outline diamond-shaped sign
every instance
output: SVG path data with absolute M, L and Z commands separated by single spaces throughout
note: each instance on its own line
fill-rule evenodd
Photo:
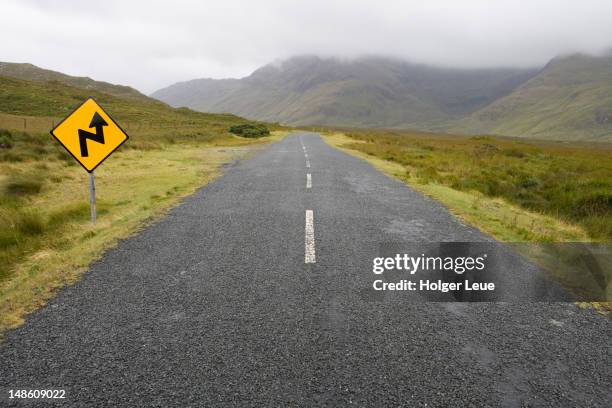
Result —
M 128 139 L 127 134 L 92 98 L 88 98 L 50 132 L 76 160 L 90 173 L 108 157 L 122 144 Z

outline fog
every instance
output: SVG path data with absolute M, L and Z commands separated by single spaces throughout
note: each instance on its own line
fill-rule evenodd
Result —
M 202 77 L 222 78 L 246 76 L 261 65 L 295 55 L 310 54 L 348 58 L 364 55 L 390 56 L 428 64 L 457 67 L 540 66 L 556 55 L 575 52 L 600 53 L 612 47 L 612 0 L 534 0 L 529 2 L 498 0 L 361 1 L 357 0 L 259 1 L 131 1 L 109 0 L 101 2 L 34 0 L 3 0 L 0 6 L 0 61 L 29 62 L 45 68 L 131 86 L 148 93 L 178 81 Z

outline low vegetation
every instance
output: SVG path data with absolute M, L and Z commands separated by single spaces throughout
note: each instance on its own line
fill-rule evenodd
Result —
M 13 147 L 13 140 L 12 135 L 8 130 L 4 129 L 0 129 L 0 149 L 9 149 Z
M 385 173 L 405 182 L 415 189 L 445 204 L 455 215 L 501 241 L 512 242 L 514 249 L 539 266 L 579 299 L 609 299 L 605 302 L 581 302 L 580 307 L 591 307 L 604 314 L 610 314 L 612 294 L 608 288 L 612 273 L 607 266 L 603 267 L 604 274 L 597 278 L 583 261 L 586 255 L 602 265 L 610 265 L 609 255 L 598 250 L 596 246 L 572 246 L 573 255 L 567 254 L 568 246 L 559 247 L 553 242 L 580 242 L 597 241 L 608 244 L 612 237 L 610 197 L 612 178 L 612 145 L 596 145 L 532 142 L 486 137 L 462 137 L 414 132 L 370 131 L 328 132 L 325 137 L 329 143 L 369 162 Z M 541 242 L 545 245 L 524 245 L 519 242 Z
M 380 159 L 397 165 L 393 171 L 394 175 L 415 186 L 420 186 L 442 202 L 454 201 L 456 208 L 467 214 L 469 205 L 478 209 L 473 217 L 476 225 L 489 229 L 495 224 L 477 220 L 485 212 L 495 212 L 497 217 L 506 217 L 505 222 L 514 233 L 503 233 L 511 240 L 531 241 L 588 240 L 608 242 L 612 240 L 612 144 L 599 144 L 542 142 L 483 136 L 468 137 L 405 131 L 345 131 L 345 138 L 335 139 L 337 145 L 362 153 L 367 157 Z M 564 225 L 577 227 L 585 233 L 571 233 L 565 228 L 538 228 L 536 219 L 531 221 L 532 225 L 523 225 L 517 219 L 520 215 L 503 214 L 495 209 L 506 203 L 523 212 L 555 220 Z M 485 205 L 491 206 L 490 210 L 479 208 Z M 465 200 L 460 207 L 456 202 Z
M 42 132 L 46 133 L 56 124 L 87 98 L 92 96 L 131 136 L 136 136 L 140 144 L 161 142 L 178 137 L 184 139 L 201 140 L 225 136 L 230 126 L 251 123 L 244 119 L 230 114 L 207 114 L 184 108 L 174 109 L 163 103 L 143 96 L 144 99 L 126 99 L 88 89 L 75 88 L 59 82 L 38 82 L 0 76 L 0 128 L 16 129 L 31 133 Z M 272 130 L 280 128 L 276 125 Z
M 271 133 L 265 125 L 261 124 L 254 124 L 248 123 L 246 124 L 234 125 L 229 128 L 229 132 L 236 135 L 249 138 L 257 138 L 267 136 Z

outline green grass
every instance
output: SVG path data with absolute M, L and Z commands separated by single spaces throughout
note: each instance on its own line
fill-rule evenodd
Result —
M 574 144 L 530 141 L 482 136 L 468 137 L 405 131 L 345 131 L 346 137 L 336 144 L 371 157 L 397 164 L 393 174 L 412 185 L 427 186 L 428 193 L 438 197 L 449 196 L 457 210 L 465 214 L 472 213 L 467 202 L 472 202 L 474 219 L 482 212 L 495 212 L 497 221 L 490 220 L 483 226 L 485 230 L 499 224 L 515 224 L 517 217 L 494 210 L 493 200 L 507 203 L 527 214 L 541 215 L 567 225 L 576 225 L 588 234 L 582 239 L 608 242 L 612 240 L 612 144 Z M 555 228 L 536 229 L 536 220 L 533 226 L 523 225 L 520 234 L 506 234 L 522 240 L 568 240 L 580 238 L 580 234 L 562 234 Z M 466 199 L 460 200 L 461 192 Z
M 30 178 L 21 177 L 15 178 L 10 179 L 5 185 L 5 190 L 4 194 L 9 197 L 21 196 L 38 194 L 41 190 L 43 184 L 42 180 L 34 176 L 30 176 Z
M 374 135 L 372 131 L 353 131 L 350 137 L 345 134 L 327 132 L 324 137 L 328 143 L 365 160 L 381 171 L 406 183 L 416 190 L 446 205 L 452 214 L 501 241 L 510 242 L 517 251 L 544 269 L 551 278 L 559 282 L 570 292 L 578 296 L 589 294 L 605 295 L 606 302 L 581 302 L 579 306 L 593 308 L 603 314 L 610 314 L 612 295 L 609 283 L 612 277 L 609 271 L 602 276 L 603 283 L 594 281 L 592 273 L 580 262 L 576 263 L 572 257 L 584 258 L 585 253 L 580 251 L 570 256 L 566 251 L 567 247 L 555 246 L 554 242 L 579 242 L 598 241 L 609 242 L 609 227 L 599 226 L 589 233 L 585 225 L 575 222 L 573 218 L 531 209 L 516 204 L 503 197 L 507 194 L 490 195 L 471 189 L 460 190 L 444 183 L 452 168 L 456 170 L 463 166 L 436 166 L 437 160 L 444 160 L 443 156 L 434 157 L 442 153 L 434 146 L 441 143 L 463 154 L 462 160 L 464 164 L 481 158 L 470 158 L 470 149 L 477 141 L 508 147 L 507 154 L 517 159 L 524 159 L 530 156 L 521 148 L 511 147 L 513 140 L 476 137 L 472 139 L 412 132 L 403 132 L 400 141 L 394 139 L 400 137 L 397 133 L 390 141 L 384 136 L 389 132 L 377 131 L 374 140 L 368 139 Z M 561 156 L 565 161 L 582 160 L 589 156 L 587 146 L 564 146 Z M 417 160 L 413 161 L 403 156 L 401 161 L 398 151 L 407 146 L 419 151 Z M 609 212 L 602 212 L 601 202 L 598 198 L 595 213 L 601 214 L 599 222 L 609 224 Z M 543 149 L 550 155 L 558 154 L 557 145 L 536 143 L 538 149 Z M 604 154 L 604 159 L 597 155 L 593 155 L 593 167 L 600 165 L 609 158 Z M 597 260 L 610 266 L 610 256 L 599 254 Z M 533 188 L 535 183 L 522 181 L 522 188 Z M 462 172 L 462 176 L 468 177 L 480 171 L 474 169 L 474 173 Z M 488 171 L 486 162 L 481 164 L 483 174 Z M 420 161 L 425 157 L 430 157 L 427 165 Z M 578 178 L 574 181 L 579 184 L 585 181 Z M 568 149 L 580 151 L 569 154 Z M 385 146 L 372 147 L 372 143 Z M 533 245 L 540 241 L 544 245 Z M 495 150 L 488 146 L 487 150 Z
M 98 81 L 85 77 L 76 77 L 67 75 L 59 72 L 43 69 L 31 64 L 25 63 L 14 63 L 0 62 L 0 76 L 7 77 L 16 78 L 24 80 L 40 82 L 55 82 L 79 88 L 99 91 L 106 94 L 113 95 L 128 99 L 135 99 L 146 100 L 147 97 L 131 87 L 120 85 L 111 84 L 106 82 Z
M 230 133 L 249 138 L 255 138 L 268 136 L 270 133 L 269 129 L 265 125 L 259 124 L 256 125 L 252 124 L 244 124 L 240 125 L 235 125 L 230 127 L 229 130 Z
M 130 146 L 137 147 L 155 146 L 169 142 L 194 141 L 207 141 L 229 135 L 228 130 L 231 126 L 257 123 L 229 114 L 210 114 L 197 112 L 184 108 L 172 108 L 165 104 L 150 98 L 142 99 L 125 99 L 91 90 L 72 87 L 59 82 L 37 82 L 0 76 L 0 128 L 23 131 L 33 134 L 47 132 L 88 97 L 92 97 L 124 128 L 131 138 Z M 281 127 L 267 124 L 270 130 L 277 130 Z

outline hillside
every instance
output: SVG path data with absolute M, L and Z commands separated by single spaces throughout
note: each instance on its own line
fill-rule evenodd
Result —
M 74 87 L 83 89 L 96 91 L 128 99 L 148 100 L 148 98 L 137 90 L 128 86 L 118 85 L 100 81 L 96 81 L 87 77 L 77 77 L 50 70 L 44 69 L 28 63 L 18 63 L 0 62 L 0 76 L 9 77 L 26 80 L 42 82 L 57 82 Z
M 510 92 L 535 74 L 535 70 L 515 69 L 488 69 L 466 70 L 430 67 L 387 58 L 371 57 L 349 60 L 303 56 L 264 66 L 246 78 L 221 80 L 201 79 L 176 84 L 153 93 L 152 96 L 175 106 L 186 106 L 197 110 L 213 112 L 229 112 L 250 118 L 301 125 L 311 124 L 344 125 L 366 127 L 435 127 L 473 112 Z
M 483 132 L 503 135 L 568 140 L 603 140 L 612 141 L 612 54 L 601 57 L 575 55 L 554 59 L 544 67 L 539 74 L 519 87 L 510 94 L 458 122 L 453 128 L 466 133 Z
M 78 88 L 56 81 L 45 82 L 41 81 L 32 81 L 0 76 L 0 128 L 21 128 L 23 121 L 17 118 L 26 117 L 34 117 L 49 118 L 48 122 L 42 122 L 42 127 L 49 130 L 52 125 L 72 111 L 75 107 L 88 97 L 94 97 L 113 117 L 127 125 L 133 124 L 132 133 L 136 132 L 134 126 L 138 126 L 137 130 L 163 127 L 171 127 L 174 133 L 185 132 L 187 128 L 210 132 L 226 133 L 228 127 L 234 124 L 245 123 L 245 119 L 229 114 L 210 114 L 198 112 L 184 108 L 179 109 L 173 108 L 162 102 L 143 96 L 139 98 L 125 98 L 107 94 L 95 90 Z M 28 118 L 28 123 L 37 122 Z M 151 137 L 151 131 L 146 135 Z

